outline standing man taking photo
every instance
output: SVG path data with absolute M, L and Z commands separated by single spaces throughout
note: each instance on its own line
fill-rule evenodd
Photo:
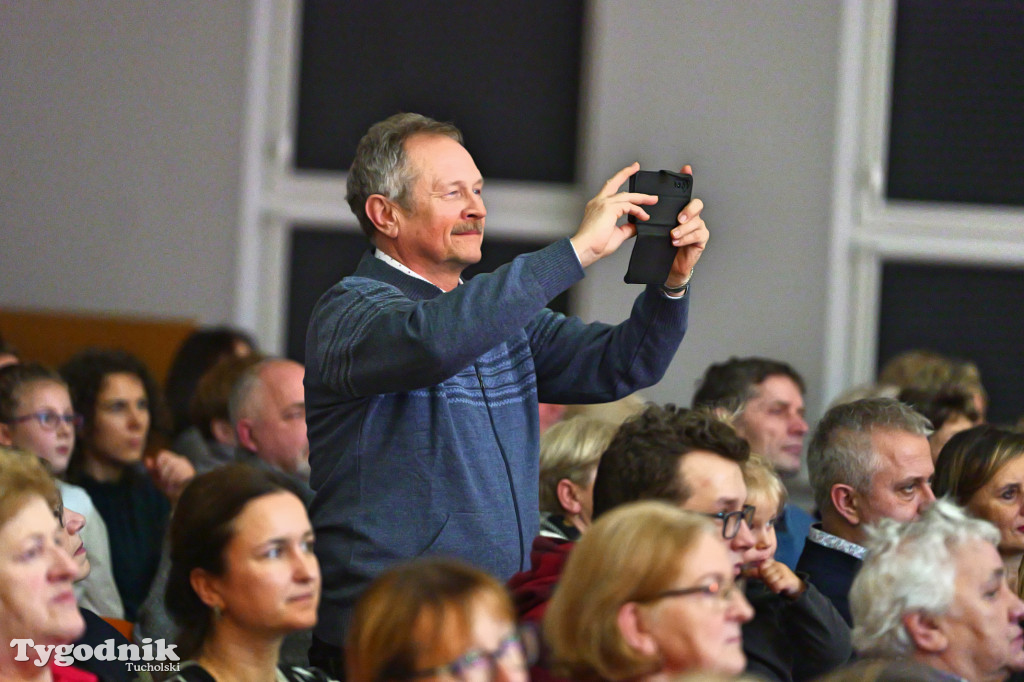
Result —
M 480 260 L 486 213 L 481 176 L 456 127 L 415 114 L 399 114 L 373 125 L 360 142 L 348 178 L 347 200 L 375 250 L 364 255 L 355 273 L 327 291 L 313 310 L 307 338 L 305 383 L 316 549 L 323 571 L 323 597 L 311 657 L 313 664 L 333 670 L 340 657 L 349 613 L 358 595 L 373 578 L 401 560 L 424 555 L 457 556 L 504 580 L 527 567 L 530 544 L 538 531 L 539 401 L 558 403 L 608 402 L 658 382 L 667 368 L 686 330 L 689 279 L 708 239 L 700 199 L 688 203 L 670 237 L 678 252 L 663 285 L 649 285 L 637 299 L 629 319 L 619 325 L 591 324 L 547 310 L 547 302 L 584 277 L 584 268 L 615 252 L 637 229 L 623 218 L 646 219 L 656 196 L 617 191 L 640 167 L 634 163 L 615 174 L 588 204 L 576 234 L 464 283 L 461 271 Z

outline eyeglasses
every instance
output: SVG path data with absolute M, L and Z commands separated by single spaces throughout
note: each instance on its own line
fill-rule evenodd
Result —
M 535 661 L 538 648 L 534 643 L 537 634 L 525 627 L 502 639 L 494 651 L 486 651 L 478 649 L 471 650 L 451 663 L 411 673 L 410 679 L 433 677 L 449 677 L 465 682 L 494 682 L 499 665 L 504 671 L 525 671 L 529 664 Z
M 59 425 L 63 423 L 74 428 L 81 428 L 83 423 L 83 419 L 81 415 L 73 414 L 66 414 L 62 415 L 53 411 L 42 411 L 13 418 L 7 423 L 12 424 L 33 420 L 37 421 L 41 428 L 48 431 L 56 431 Z
M 747 523 L 748 528 L 752 526 L 752 522 L 755 514 L 756 508 L 751 505 L 744 505 L 741 511 L 710 513 L 703 514 L 707 517 L 722 521 L 722 537 L 727 540 L 731 540 L 738 534 L 742 520 Z
M 723 603 L 728 603 L 737 591 L 741 594 L 745 592 L 746 583 L 745 579 L 741 578 L 727 584 L 720 581 L 711 582 L 705 585 L 663 591 L 648 599 L 640 600 L 644 602 L 650 602 L 666 598 L 701 594 L 713 597 Z

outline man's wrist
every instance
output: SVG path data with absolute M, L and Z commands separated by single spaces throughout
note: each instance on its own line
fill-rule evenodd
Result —
M 671 283 L 671 278 L 661 285 L 661 290 L 667 295 L 673 297 L 682 297 L 686 292 L 693 275 L 693 268 L 692 268 L 687 276 L 681 283 L 675 284 Z

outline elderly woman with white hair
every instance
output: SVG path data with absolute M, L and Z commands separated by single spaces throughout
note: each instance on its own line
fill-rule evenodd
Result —
M 849 594 L 854 623 L 853 646 L 863 656 L 913 659 L 945 674 L 975 682 L 1004 680 L 1014 670 L 1024 668 L 1024 637 L 1019 622 L 1024 615 L 1024 604 L 1007 586 L 1004 564 L 998 552 L 999 532 L 988 522 L 971 518 L 953 503 L 942 499 L 925 511 L 917 522 L 906 523 L 884 520 L 869 532 L 868 554 Z

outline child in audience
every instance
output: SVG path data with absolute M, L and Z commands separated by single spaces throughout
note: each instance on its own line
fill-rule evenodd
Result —
M 755 610 L 754 619 L 742 625 L 743 647 L 748 659 L 747 672 L 782 682 L 802 682 L 826 673 L 847 662 L 853 653 L 849 627 L 835 608 L 813 585 L 802 579 L 784 564 L 773 559 L 777 545 L 774 525 L 786 502 L 786 489 L 769 461 L 755 455 L 750 458 L 744 469 L 748 503 L 756 508 L 751 530 L 755 539 L 754 545 L 744 554 L 745 574 L 749 580 L 746 595 Z
M 46 462 L 53 475 L 59 479 L 65 475 L 75 440 L 75 427 L 78 417 L 74 414 L 67 385 L 56 372 L 38 364 L 15 364 L 0 368 L 0 445 L 12 446 L 33 454 Z M 67 507 L 80 513 L 85 519 L 80 535 L 85 544 L 92 570 L 87 577 L 75 584 L 76 597 L 82 607 L 106 617 L 123 618 L 123 607 L 113 578 L 107 528 L 88 493 L 80 487 L 58 479 L 60 493 Z

